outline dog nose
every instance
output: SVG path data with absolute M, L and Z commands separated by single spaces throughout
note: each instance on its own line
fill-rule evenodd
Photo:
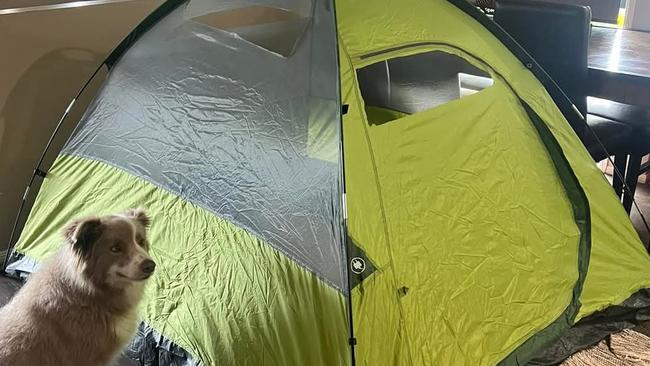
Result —
M 149 274 L 153 273 L 154 269 L 155 269 L 156 265 L 154 261 L 150 259 L 148 259 L 142 262 L 140 267 L 143 272 Z

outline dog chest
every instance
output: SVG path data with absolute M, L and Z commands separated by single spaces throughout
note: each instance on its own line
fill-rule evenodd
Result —
M 126 314 L 115 319 L 114 330 L 118 343 L 123 344 L 129 341 L 132 337 L 135 331 L 138 324 L 138 319 L 136 311 L 131 311 Z

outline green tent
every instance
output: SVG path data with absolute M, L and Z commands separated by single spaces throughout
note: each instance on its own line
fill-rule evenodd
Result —
M 114 212 L 143 205 L 153 217 L 151 240 L 159 270 L 150 282 L 141 308 L 144 320 L 128 352 L 155 365 L 491 365 L 552 364 L 616 331 L 634 324 L 649 309 L 650 259 L 614 193 L 571 127 L 585 123 L 563 94 L 529 56 L 483 14 L 462 0 L 231 0 L 168 1 L 144 21 L 104 62 L 110 74 L 50 170 L 37 172 L 45 179 L 5 271 L 17 275 L 30 272 L 62 243 L 60 229 L 73 217 Z

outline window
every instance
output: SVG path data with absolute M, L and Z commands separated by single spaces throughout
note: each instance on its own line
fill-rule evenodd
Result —
M 461 57 L 441 51 L 433 51 L 415 55 L 395 58 L 373 64 L 358 70 L 357 75 L 369 122 L 373 124 L 381 124 L 411 114 L 426 110 L 475 93 L 493 85 L 493 81 L 486 72 L 474 66 Z
M 202 23 L 211 27 L 233 33 L 245 40 L 270 51 L 286 57 L 292 55 L 309 24 L 311 19 L 312 7 L 311 0 L 297 0 L 291 1 L 289 6 L 283 9 L 262 5 L 248 5 L 240 7 L 232 5 L 238 1 L 224 2 L 216 2 L 204 0 L 192 0 L 187 7 L 186 16 L 194 21 Z

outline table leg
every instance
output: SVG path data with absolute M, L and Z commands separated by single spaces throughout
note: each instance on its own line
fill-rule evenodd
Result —
M 629 156 L 629 160 L 625 176 L 625 182 L 629 191 L 626 191 L 623 197 L 623 205 L 628 214 L 631 212 L 631 209 L 637 184 L 641 162 L 643 156 L 638 154 L 632 154 Z
M 623 196 L 623 182 L 625 178 L 626 171 L 627 161 L 628 156 L 624 154 L 619 154 L 614 157 L 614 169 L 612 177 L 613 179 L 613 187 L 616 194 L 619 198 L 620 201 Z

